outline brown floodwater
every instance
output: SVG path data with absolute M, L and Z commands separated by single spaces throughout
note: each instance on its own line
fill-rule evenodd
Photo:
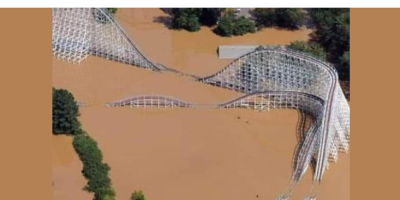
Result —
M 151 60 L 182 71 L 186 73 L 202 76 L 210 75 L 221 69 L 232 61 L 231 59 L 219 59 L 217 53 L 217 49 L 219 45 L 268 45 L 287 44 L 296 40 L 308 40 L 312 30 L 304 28 L 296 31 L 280 30 L 272 28 L 266 28 L 256 33 L 233 37 L 221 37 L 212 32 L 212 29 L 208 27 L 202 27 L 200 31 L 191 33 L 184 30 L 169 30 L 166 25 L 170 21 L 169 16 L 159 9 L 154 8 L 150 9 L 140 9 L 124 8 L 118 10 L 116 17 L 118 21 L 128 33 L 144 54 L 148 56 Z
M 248 110 L 176 109 L 171 110 L 116 108 L 94 108 L 88 107 L 82 109 L 82 121 L 86 130 L 99 142 L 99 146 L 103 151 L 105 161 L 111 165 L 111 177 L 119 199 L 128 199 L 133 190 L 143 190 L 149 199 L 160 199 L 164 200 L 183 199 L 197 200 L 206 199 L 216 200 L 221 199 L 231 200 L 250 199 L 256 199 L 257 194 L 261 199 L 272 199 L 285 189 L 290 179 L 292 154 L 297 143 L 295 132 L 298 115 L 294 110 L 278 110 L 265 113 L 261 113 Z M 349 199 L 349 155 L 341 155 L 338 164 L 331 165 L 325 176 L 322 190 L 319 199 L 326 200 Z M 293 199 L 301 199 L 309 191 L 311 184 L 311 174 L 309 170 L 294 194 Z
M 61 135 L 56 136 L 52 135 L 52 165 L 53 187 L 53 200 L 70 200 L 74 199 L 79 200 L 91 200 L 93 197 L 93 195 L 81 189 L 86 185 L 87 182 L 81 173 L 82 168 L 82 164 L 79 159 L 73 148 L 72 143 L 72 137 Z
M 192 103 L 214 103 L 226 101 L 242 95 L 236 92 L 196 82 L 175 74 L 154 72 L 94 57 L 90 57 L 80 65 L 71 65 L 53 58 L 53 86 L 70 90 L 78 101 L 85 102 L 89 106 L 80 108 L 82 126 L 97 141 L 104 155 L 104 159 L 111 167 L 110 175 L 119 200 L 129 199 L 130 194 L 135 190 L 143 190 L 149 200 L 198 200 L 202 199 L 221 200 L 258 199 L 271 199 L 284 190 L 290 180 L 293 152 L 297 143 L 296 134 L 296 125 L 298 121 L 298 113 L 293 110 L 277 110 L 263 113 L 240 109 L 231 110 L 217 109 L 138 109 L 105 107 L 104 103 L 139 94 L 154 94 L 169 95 Z M 160 9 L 119 9 L 117 15 L 118 20 L 148 57 L 158 62 L 185 72 L 201 76 L 212 74 L 230 62 L 229 60 L 219 60 L 215 49 L 221 44 L 281 44 L 300 39 L 307 39 L 310 30 L 286 31 L 267 29 L 255 34 L 229 38 L 222 38 L 213 34 L 208 27 L 196 33 L 169 30 L 161 23 L 153 21 L 157 16 L 166 16 Z M 340 154 L 338 163 L 331 165 L 324 178 L 319 200 L 350 200 L 350 154 Z M 53 152 L 53 176 L 63 177 L 65 182 L 73 182 L 79 177 L 84 180 L 80 171 L 82 166 L 72 147 L 70 138 L 62 138 L 63 142 L 57 147 L 67 162 L 59 162 L 55 165 Z M 85 182 L 74 185 L 67 185 L 59 190 L 72 196 L 68 199 L 90 200 L 91 196 L 86 197 L 80 196 Z M 294 194 L 294 199 L 300 199 L 306 195 L 311 186 L 312 176 L 309 169 Z
M 80 65 L 70 65 L 53 59 L 53 84 L 57 87 L 68 88 L 79 101 L 87 102 L 89 106 L 80 108 L 83 127 L 97 140 L 104 154 L 104 159 L 111 167 L 110 174 L 119 199 L 128 199 L 132 191 L 142 189 L 150 199 L 173 199 L 237 199 L 263 197 L 268 200 L 281 192 L 289 182 L 291 169 L 291 161 L 296 142 L 296 124 L 298 120 L 298 112 L 287 110 L 278 110 L 270 112 L 260 113 L 248 110 L 176 109 L 161 110 L 151 109 L 107 108 L 103 103 L 133 95 L 154 93 L 169 95 L 192 102 L 201 103 L 223 102 L 241 95 L 235 92 L 195 82 L 173 74 L 163 74 L 113 62 L 91 56 L 89 59 Z M 320 199 L 349 199 L 349 155 L 341 155 L 338 164 L 333 164 L 326 174 Z M 299 198 L 308 192 L 311 182 L 311 175 L 308 171 L 295 194 Z

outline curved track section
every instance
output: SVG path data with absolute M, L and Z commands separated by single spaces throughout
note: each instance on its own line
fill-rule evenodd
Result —
M 331 65 L 308 55 L 281 47 L 274 47 L 261 47 L 237 59 L 231 63 L 221 71 L 211 76 L 198 79 L 198 81 L 204 82 L 213 85 L 250 94 L 255 92 L 272 91 L 302 92 L 321 98 L 325 103 L 324 110 L 321 111 L 323 120 L 321 127 L 318 131 L 318 139 L 315 143 L 318 147 L 318 155 L 315 156 L 317 163 L 314 180 L 320 182 L 325 171 L 328 165 L 329 154 L 329 150 L 337 148 L 338 142 L 342 143 L 347 151 L 348 147 L 350 130 L 350 108 L 339 85 L 337 72 Z
M 172 108 L 176 107 L 195 108 L 220 108 L 233 109 L 242 108 L 253 109 L 259 111 L 267 111 L 273 109 L 297 109 L 310 116 L 314 122 L 306 132 L 305 137 L 301 138 L 299 148 L 296 154 L 294 171 L 292 178 L 294 182 L 298 182 L 308 167 L 312 157 L 318 155 L 319 149 L 319 140 L 321 136 L 321 131 L 324 117 L 325 101 L 318 97 L 304 92 L 288 91 L 274 91 L 270 92 L 258 92 L 244 95 L 244 96 L 219 104 L 198 104 L 190 103 L 167 96 L 157 95 L 144 95 L 131 97 L 106 104 L 111 107 L 127 106 L 135 108 Z M 334 144 L 327 151 L 328 156 L 330 161 L 336 162 L 338 151 L 341 150 L 346 151 L 348 147 L 346 140 L 340 140 L 340 138 L 334 138 Z
M 347 151 L 349 147 L 350 133 L 350 108 L 339 84 L 337 71 L 330 65 L 306 54 L 280 47 L 260 47 L 255 50 L 235 60 L 222 70 L 211 76 L 200 78 L 190 75 L 194 80 L 244 93 L 247 95 L 225 103 L 213 105 L 201 105 L 189 103 L 172 98 L 155 95 L 134 97 L 110 103 L 107 106 L 158 107 L 208 107 L 233 108 L 246 107 L 258 110 L 265 110 L 279 108 L 294 108 L 310 114 L 314 117 L 314 123 L 304 135 L 298 154 L 292 180 L 298 183 L 313 158 L 316 162 L 314 177 L 314 181 L 321 182 L 324 173 L 330 159 L 336 162 L 338 150 Z M 53 56 L 74 63 L 80 63 L 90 55 L 94 55 L 115 61 L 137 66 L 156 71 L 169 71 L 185 75 L 184 73 L 166 67 L 160 64 L 155 64 L 148 59 L 143 54 L 128 36 L 124 30 L 107 10 L 98 8 L 53 8 Z M 287 195 L 281 198 L 287 200 Z
M 153 70 L 163 70 L 163 67 L 155 64 L 145 57 L 135 44 L 130 39 L 120 25 L 114 19 L 112 15 L 108 10 L 100 8 L 53 8 L 52 14 L 53 18 L 52 36 L 53 54 L 56 57 L 74 63 L 79 63 L 86 59 L 89 55 L 93 55 L 105 58 L 111 60 Z
M 185 107 L 193 107 L 196 105 L 189 103 L 185 102 L 174 98 L 160 95 L 140 95 L 142 96 L 138 96 L 130 97 L 125 99 L 112 102 L 106 104 L 106 106 L 113 107 L 127 106 L 139 108 L 143 107 L 144 108 L 164 108 Z

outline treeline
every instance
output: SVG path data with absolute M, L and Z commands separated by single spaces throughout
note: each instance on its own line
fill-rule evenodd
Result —
M 111 185 L 111 181 L 109 177 L 109 172 L 110 168 L 107 164 L 102 162 L 103 156 L 101 150 L 97 147 L 97 142 L 90 137 L 89 135 L 85 134 L 81 134 L 74 137 L 73 142 L 73 146 L 83 164 L 83 168 L 82 172 L 85 177 L 88 181 L 88 184 L 85 189 L 95 194 L 94 200 L 111 200 L 115 199 L 115 193 Z
M 311 9 L 309 12 L 312 19 L 316 27 L 316 31 L 313 40 L 317 42 L 323 46 L 328 56 L 328 60 L 336 65 L 339 73 L 340 79 L 346 81 L 350 81 L 350 9 L 346 8 L 334 9 L 325 8 L 323 9 Z
M 327 57 L 326 53 L 323 47 L 317 43 L 315 42 L 296 41 L 295 41 L 288 45 L 288 47 L 295 50 L 304 52 L 312 55 L 324 61 L 326 61 Z
M 253 17 L 255 18 L 258 28 L 271 27 L 276 27 L 290 29 L 297 29 L 304 25 L 307 17 L 305 10 L 298 8 L 256 8 L 253 12 Z
M 72 94 L 68 91 L 64 89 L 57 89 L 53 88 L 52 91 L 53 98 L 52 107 L 53 114 L 52 115 L 52 130 L 53 134 L 61 134 L 76 135 L 81 133 L 81 125 L 77 118 L 79 115 L 79 108 Z
M 172 29 L 184 29 L 192 32 L 200 30 L 200 25 L 211 26 L 216 26 L 213 30 L 217 35 L 228 37 L 234 35 L 243 35 L 247 33 L 252 33 L 256 32 L 257 28 L 260 29 L 264 27 L 269 27 L 273 26 L 285 28 L 296 29 L 303 25 L 306 18 L 306 13 L 303 9 L 297 8 L 290 8 L 286 9 L 282 8 L 278 9 L 272 8 L 268 9 L 264 8 L 251 11 L 252 18 L 247 18 L 243 16 L 238 16 L 235 14 L 233 9 L 225 8 L 172 8 Z
M 307 42 L 296 41 L 287 46 L 291 48 L 308 53 L 334 64 L 337 69 L 346 97 L 350 98 L 349 83 L 350 85 L 350 9 L 346 8 L 315 8 L 311 9 L 293 8 L 257 8 L 251 11 L 250 10 L 251 18 L 239 17 L 235 15 L 232 9 L 210 8 L 174 8 L 172 11 L 172 28 L 177 29 L 185 29 L 189 31 L 198 31 L 201 25 L 213 26 L 215 33 L 222 36 L 243 35 L 247 33 L 253 33 L 266 27 L 274 27 L 292 30 L 298 29 L 305 25 L 309 27 L 314 27 L 316 31 L 312 35 L 311 40 Z
M 172 28 L 175 29 L 184 29 L 192 32 L 200 30 L 200 26 L 203 25 L 208 26 L 212 26 L 216 24 L 218 20 L 221 15 L 221 12 L 225 9 L 215 8 L 173 8 L 172 11 Z
M 217 8 L 172 8 L 172 29 L 184 29 L 188 31 L 193 32 L 200 30 L 200 26 L 213 26 L 218 25 L 214 29 L 215 33 L 222 36 L 241 35 L 251 32 L 255 33 L 255 23 L 247 18 L 243 17 L 236 18 L 234 14 L 231 9 Z
M 65 134 L 73 136 L 73 146 L 83 164 L 83 168 L 82 172 L 84 176 L 88 181 L 87 185 L 85 187 L 86 190 L 94 193 L 94 200 L 115 200 L 115 192 L 112 186 L 111 180 L 109 177 L 109 173 L 110 169 L 109 165 L 103 162 L 103 156 L 101 151 L 98 146 L 96 141 L 92 138 L 81 128 L 81 124 L 78 119 L 79 113 L 79 107 L 72 94 L 68 91 L 64 89 L 59 89 L 53 88 L 53 134 Z M 147 200 L 141 191 L 135 191 L 129 200 Z
M 217 26 L 214 30 L 215 33 L 221 36 L 229 37 L 230 36 L 235 35 L 233 36 L 243 35 L 247 33 L 252 33 L 256 32 L 256 28 L 255 23 L 251 20 L 242 16 L 240 17 L 236 17 L 231 11 L 226 13 L 223 17 L 221 17 Z
M 296 41 L 287 46 L 291 48 L 309 53 L 315 56 L 334 64 L 338 72 L 344 92 L 347 98 L 350 99 L 350 9 L 346 8 L 335 9 L 333 8 L 324 8 L 319 9 L 315 8 L 316 9 L 308 9 L 308 15 L 310 18 L 316 29 L 309 42 L 302 42 Z

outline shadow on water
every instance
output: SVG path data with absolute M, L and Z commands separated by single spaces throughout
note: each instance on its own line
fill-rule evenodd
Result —
M 298 110 L 298 114 L 299 116 L 298 121 L 296 127 L 296 135 L 298 142 L 293 153 L 292 162 L 292 169 L 294 174 L 297 164 L 297 159 L 300 152 L 301 147 L 304 141 L 305 135 L 305 134 L 310 128 L 313 121 L 312 117 L 308 114 L 302 111 Z M 312 176 L 314 176 L 315 168 L 316 163 L 314 158 L 312 156 L 311 162 L 311 166 Z
M 172 17 L 168 16 L 158 16 L 153 18 L 153 22 L 158 23 L 159 23 L 163 24 L 166 28 L 171 29 L 172 27 Z

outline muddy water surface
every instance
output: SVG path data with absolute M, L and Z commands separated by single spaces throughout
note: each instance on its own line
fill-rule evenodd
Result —
M 152 60 L 172 68 L 178 69 L 184 72 L 201 76 L 210 75 L 221 69 L 232 61 L 231 59 L 218 59 L 217 51 L 218 45 L 266 45 L 287 44 L 296 40 L 308 40 L 312 29 L 303 29 L 296 31 L 280 30 L 267 28 L 253 34 L 247 34 L 243 36 L 229 37 L 221 37 L 213 33 L 211 28 L 206 27 L 202 27 L 200 31 L 191 33 L 184 30 L 172 30 L 168 29 L 169 16 L 159 9 L 130 9 L 118 9 L 116 18 L 143 52 Z
M 181 109 L 160 110 L 148 109 L 113 108 L 104 107 L 104 103 L 132 95 L 155 93 L 171 95 L 187 101 L 201 103 L 223 102 L 242 94 L 191 81 L 186 78 L 171 74 L 163 74 L 91 57 L 80 66 L 71 66 L 57 60 L 53 60 L 53 82 L 56 87 L 67 88 L 72 91 L 78 100 L 89 103 L 88 107 L 81 108 L 83 127 L 98 141 L 106 162 L 111 166 L 111 177 L 119 199 L 128 199 L 132 191 L 142 189 L 150 199 L 228 199 L 233 200 L 237 199 L 263 197 L 270 200 L 282 191 L 290 180 L 292 154 L 297 143 L 296 138 L 297 111 L 280 110 L 263 113 L 245 110 Z M 349 155 L 341 155 L 339 163 L 331 166 L 326 175 L 321 193 L 322 199 L 349 199 Z M 311 175 L 308 171 L 295 194 L 299 198 L 305 195 L 310 188 Z M 76 170 L 77 175 L 81 174 Z
M 72 145 L 72 137 L 61 135 L 57 136 L 52 136 L 52 164 L 53 186 L 53 200 L 91 200 L 93 197 L 93 195 L 87 192 L 82 189 L 86 184 L 87 182 L 81 173 L 82 168 L 82 164 L 79 159 Z
M 82 121 L 86 130 L 91 133 L 98 142 L 105 155 L 105 161 L 112 166 L 111 175 L 119 199 L 127 199 L 132 191 L 138 189 L 143 190 L 150 199 L 161 199 L 165 200 L 182 199 L 200 200 L 205 199 L 226 199 L 233 200 L 261 198 L 266 199 L 272 199 L 286 187 L 291 175 L 291 162 L 294 149 L 297 143 L 295 131 L 298 116 L 297 112 L 289 110 L 279 110 L 266 113 L 260 113 L 249 110 L 177 109 L 170 110 L 117 108 L 88 108 L 82 109 Z M 325 177 L 320 199 L 326 200 L 349 199 L 349 155 L 341 155 L 339 163 L 331 166 Z M 311 183 L 311 174 L 309 170 L 294 194 L 294 199 L 300 199 L 309 191 Z
M 93 57 L 90 57 L 80 65 L 72 65 L 53 59 L 53 83 L 55 87 L 68 88 L 78 100 L 89 105 L 80 109 L 82 126 L 97 140 L 103 152 L 105 161 L 111 166 L 111 178 L 119 200 L 129 199 L 130 194 L 135 190 L 143 190 L 150 200 L 220 200 L 271 199 L 284 190 L 290 179 L 292 155 L 296 144 L 296 125 L 298 121 L 298 112 L 291 110 L 280 110 L 263 113 L 246 110 L 180 109 L 161 110 L 149 109 L 112 108 L 104 107 L 105 103 L 134 95 L 145 94 L 159 94 L 172 96 L 192 103 L 214 103 L 226 101 L 242 95 L 235 92 L 199 83 L 174 74 L 154 72 Z M 231 61 L 219 60 L 215 51 L 220 44 L 276 44 L 287 43 L 293 40 L 307 40 L 310 30 L 301 30 L 296 32 L 267 29 L 261 32 L 240 37 L 222 38 L 213 34 L 209 28 L 202 28 L 201 32 L 172 31 L 166 28 L 164 24 L 152 21 L 158 17 L 166 15 L 160 9 L 118 9 L 117 18 L 147 56 L 155 61 L 185 72 L 201 76 L 212 74 Z M 81 164 L 72 147 L 67 139 L 57 147 L 64 161 L 55 162 L 53 152 L 53 175 L 57 182 L 79 182 L 54 190 L 73 196 L 67 199 L 90 200 L 90 196 L 84 197 L 81 189 L 85 183 L 80 171 Z M 350 191 L 350 155 L 341 154 L 337 164 L 332 164 L 325 175 L 319 200 L 348 200 Z M 311 174 L 308 170 L 292 199 L 301 199 L 309 191 L 311 183 Z

